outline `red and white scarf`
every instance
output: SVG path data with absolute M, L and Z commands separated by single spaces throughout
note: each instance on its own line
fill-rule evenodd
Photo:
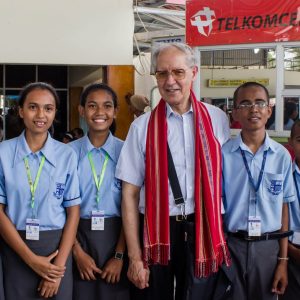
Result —
M 220 145 L 214 135 L 210 117 L 206 108 L 202 103 L 197 101 L 191 90 L 191 101 L 193 110 L 195 134 L 195 179 L 194 190 L 195 212 L 195 277 L 207 277 L 213 272 L 217 272 L 220 265 L 224 262 L 229 265 L 230 259 L 222 228 L 221 207 L 221 152 Z M 158 105 L 151 114 L 148 126 L 146 146 L 146 157 L 145 196 L 146 202 L 145 209 L 143 258 L 146 265 L 153 264 L 167 265 L 170 258 L 169 210 L 168 185 L 167 131 L 166 108 L 165 100 L 161 99 Z

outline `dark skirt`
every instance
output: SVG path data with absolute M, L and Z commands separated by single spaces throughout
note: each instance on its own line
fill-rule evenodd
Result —
M 40 297 L 37 289 L 42 278 L 32 270 L 2 239 L 1 241 L 2 257 L 3 267 L 5 300 L 30 300 L 45 299 Z M 62 233 L 62 230 L 53 230 L 49 231 L 41 231 L 39 241 L 25 240 L 25 231 L 19 231 L 20 235 L 29 248 L 36 254 L 42 256 L 48 256 L 59 248 L 60 241 Z M 58 294 L 50 299 L 63 300 L 72 300 L 72 286 L 73 282 L 72 273 L 72 258 L 70 254 L 66 264 L 66 270 L 58 291 Z
M 95 261 L 96 265 L 101 269 L 110 258 L 112 258 L 115 252 L 115 248 L 119 238 L 122 223 L 121 218 L 117 217 L 105 219 L 105 231 L 91 231 L 91 219 L 80 219 L 77 236 L 79 242 L 84 251 L 88 253 Z M 97 275 L 97 280 L 93 281 L 82 280 L 76 267 L 74 264 L 74 282 L 73 299 L 76 300 L 123 300 L 129 300 L 129 285 L 126 274 L 127 270 L 126 261 L 124 261 L 121 277 L 119 283 L 113 284 L 108 284 Z

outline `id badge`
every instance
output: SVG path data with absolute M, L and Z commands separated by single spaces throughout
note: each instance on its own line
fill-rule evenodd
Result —
M 295 231 L 293 234 L 292 239 L 292 243 L 298 245 L 300 245 L 300 232 Z
M 39 226 L 40 222 L 39 219 L 33 219 L 27 218 L 26 221 L 26 240 L 39 240 Z
M 92 211 L 91 222 L 91 230 L 104 230 L 104 222 L 105 218 L 104 217 L 105 215 L 103 210 L 94 210 Z
M 261 236 L 261 221 L 260 217 L 250 216 L 249 215 L 248 224 L 248 235 L 251 236 Z

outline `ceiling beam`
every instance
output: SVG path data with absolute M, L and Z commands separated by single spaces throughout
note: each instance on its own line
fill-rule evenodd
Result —
M 185 35 L 185 30 L 184 28 L 182 29 L 176 29 L 164 30 L 145 32 L 135 33 L 135 36 L 138 41 L 146 41 L 154 39 L 152 38 L 168 37 Z
M 146 7 L 138 6 L 134 6 L 133 9 L 134 9 L 134 13 L 138 13 L 143 14 L 143 13 L 147 14 L 164 15 L 181 17 L 185 17 L 185 11 L 183 10 L 173 10 L 160 8 Z

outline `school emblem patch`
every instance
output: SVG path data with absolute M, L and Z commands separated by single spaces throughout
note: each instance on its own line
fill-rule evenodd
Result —
M 269 192 L 274 195 L 279 195 L 282 190 L 282 180 L 271 180 L 270 183 L 270 187 L 268 187 Z
M 53 195 L 58 199 L 60 199 L 63 195 L 65 188 L 65 184 L 61 183 L 56 183 L 56 189 L 54 193 L 53 191 Z

